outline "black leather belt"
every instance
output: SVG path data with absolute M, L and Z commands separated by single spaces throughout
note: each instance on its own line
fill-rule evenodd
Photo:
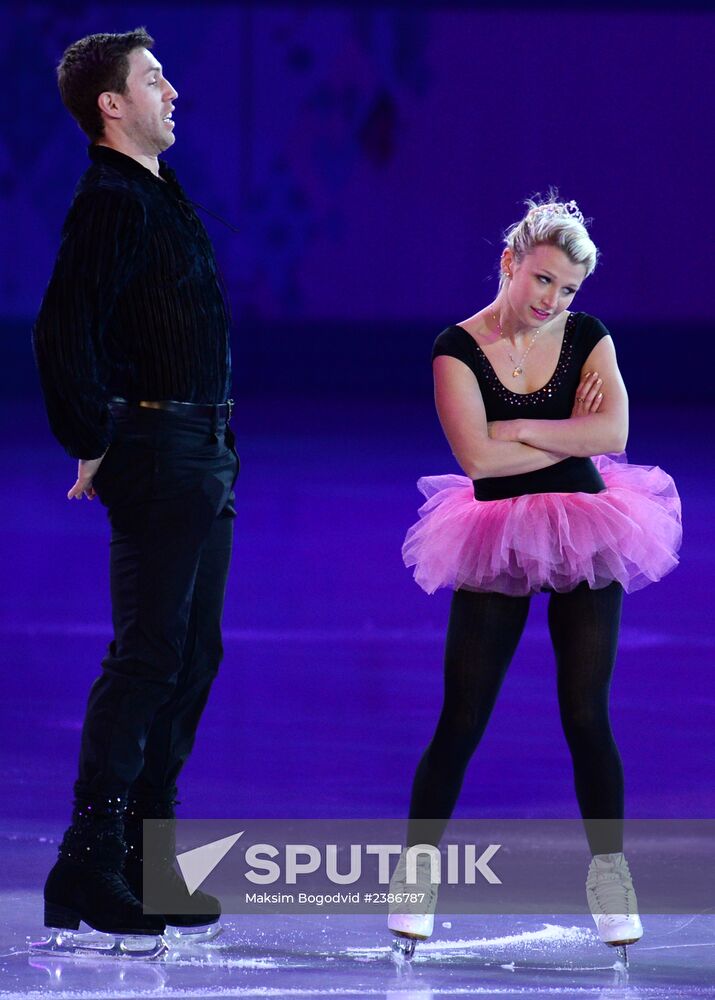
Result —
M 113 397 L 110 402 L 126 406 L 137 406 L 145 408 L 162 410 L 182 414 L 186 416 L 205 416 L 230 421 L 233 410 L 234 403 L 232 399 L 220 404 L 193 403 L 170 400 L 151 401 L 143 400 L 131 402 L 119 397 Z

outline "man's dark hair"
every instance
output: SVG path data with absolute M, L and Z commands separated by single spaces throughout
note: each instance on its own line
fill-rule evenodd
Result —
M 153 47 L 155 41 L 142 26 L 131 32 L 95 34 L 87 36 L 75 42 L 66 49 L 57 68 L 58 84 L 63 103 L 92 143 L 104 136 L 104 122 L 97 102 L 100 94 L 106 91 L 125 94 L 129 67 L 128 55 L 135 49 Z

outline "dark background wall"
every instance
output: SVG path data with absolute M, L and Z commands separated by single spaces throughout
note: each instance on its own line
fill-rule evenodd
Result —
M 429 345 L 440 328 L 478 309 L 493 296 L 502 230 L 520 215 L 523 197 L 555 185 L 593 218 L 593 236 L 604 254 L 575 306 L 599 315 L 612 329 L 632 395 L 657 399 L 707 398 L 709 387 L 702 374 L 712 356 L 712 193 L 715 15 L 699 7 L 573 8 L 558 6 L 530 9 L 441 4 L 377 5 L 35 3 L 5 5 L 0 11 L 0 55 L 8 84 L 0 109 L 0 325 L 5 341 L 2 385 L 6 391 L 35 391 L 28 332 L 52 266 L 67 205 L 85 163 L 84 138 L 61 106 L 53 70 L 66 44 L 88 32 L 146 26 L 157 38 L 156 54 L 179 92 L 175 146 L 167 155 L 192 197 L 238 226 L 239 235 L 207 217 L 231 296 L 236 323 L 237 388 L 263 391 L 424 391 L 429 382 Z

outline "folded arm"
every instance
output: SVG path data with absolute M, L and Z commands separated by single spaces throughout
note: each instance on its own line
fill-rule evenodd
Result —
M 489 436 L 483 400 L 475 374 L 461 361 L 449 356 L 437 356 L 433 363 L 436 408 L 442 427 L 455 457 L 466 475 L 471 479 L 513 475 L 530 472 L 553 465 L 562 460 L 563 455 L 538 447 L 515 441 L 495 440 Z
M 628 433 L 628 400 L 626 390 L 617 363 L 613 342 L 610 336 L 600 340 L 584 363 L 583 379 L 589 373 L 597 373 L 602 382 L 599 389 L 603 395 L 596 400 L 597 408 L 585 413 L 577 404 L 570 418 L 559 420 L 517 419 L 513 421 L 500 421 L 490 425 L 490 434 L 501 441 L 513 441 L 554 452 L 562 457 L 571 456 L 586 457 L 609 452 L 620 452 L 625 449 Z M 577 395 L 583 386 L 593 384 L 592 377 L 580 386 Z

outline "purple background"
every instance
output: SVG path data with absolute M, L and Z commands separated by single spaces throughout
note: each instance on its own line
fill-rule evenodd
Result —
M 393 6 L 213 4 L 94 4 L 54 5 L 6 5 L 0 15 L 0 50 L 13 97 L 0 108 L 1 317 L 14 332 L 11 385 L 33 383 L 25 334 L 50 272 L 69 198 L 86 161 L 83 136 L 63 109 L 53 81 L 54 66 L 66 44 L 86 32 L 146 25 L 158 40 L 155 51 L 179 92 L 175 146 L 167 155 L 192 197 L 240 227 L 240 236 L 209 219 L 237 317 L 236 379 L 242 388 L 327 387 L 424 389 L 430 379 L 425 360 L 434 332 L 478 309 L 493 292 L 502 231 L 520 215 L 523 197 L 554 184 L 593 218 L 593 236 L 603 250 L 602 264 L 579 297 L 578 307 L 598 314 L 614 332 L 632 394 L 685 398 L 702 390 L 692 374 L 713 354 L 710 273 L 714 88 L 710 85 L 715 16 L 699 10 L 467 9 L 443 4 Z

